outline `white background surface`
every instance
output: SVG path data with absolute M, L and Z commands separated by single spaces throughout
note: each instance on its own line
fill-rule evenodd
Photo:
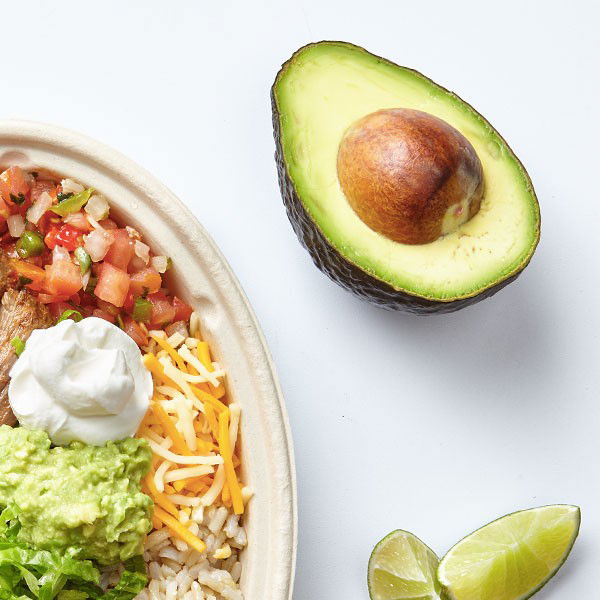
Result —
M 578 503 L 583 509 L 582 533 L 571 557 L 557 579 L 536 597 L 546 600 L 596 597 L 600 544 L 599 334 L 600 330 L 599 175 L 599 14 L 596 2 L 419 2 L 383 1 L 157 2 L 30 2 L 1 2 L 3 60 L 0 116 L 42 120 L 79 130 L 124 152 L 156 175 L 191 207 L 229 259 L 256 310 L 276 360 L 294 434 L 299 487 L 300 533 L 295 600 L 366 600 L 365 568 L 372 545 L 392 528 L 411 529 L 441 554 L 468 532 L 498 516 L 517 509 L 558 502 Z M 291 230 L 278 192 L 274 162 L 269 89 L 278 67 L 299 45 L 322 39 L 344 39 L 424 73 L 469 101 L 499 129 L 528 168 L 542 205 L 542 243 L 523 277 L 493 298 L 454 315 L 424 317 L 387 313 L 354 299 L 315 269 Z

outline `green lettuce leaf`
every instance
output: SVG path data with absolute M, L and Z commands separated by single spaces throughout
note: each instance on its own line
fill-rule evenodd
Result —
M 138 556 L 126 561 L 119 581 L 115 587 L 104 592 L 99 586 L 100 572 L 91 560 L 80 560 L 56 551 L 38 550 L 16 540 L 20 527 L 18 519 L 19 509 L 13 504 L 3 509 L 0 515 L 0 600 L 89 600 L 131 600 L 146 586 L 147 580 L 143 558 Z

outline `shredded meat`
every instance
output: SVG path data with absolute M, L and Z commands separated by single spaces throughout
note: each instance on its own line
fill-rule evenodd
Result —
M 8 258 L 4 252 L 0 251 L 0 298 L 4 292 L 5 292 L 9 285 L 10 263 Z
M 13 346 L 9 343 L 13 338 L 18 337 L 25 342 L 32 331 L 36 329 L 49 327 L 52 321 L 46 306 L 40 303 L 26 290 L 19 291 L 10 289 L 3 294 L 0 309 L 0 424 L 14 425 L 16 421 L 8 401 L 8 393 L 9 371 L 17 359 Z M 7 276 L 3 271 L 3 255 L 0 253 L 0 292 L 5 290 Z

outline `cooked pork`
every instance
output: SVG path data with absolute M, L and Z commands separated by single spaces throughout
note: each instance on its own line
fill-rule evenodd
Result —
M 52 320 L 46 306 L 38 302 L 30 293 L 25 290 L 20 291 L 9 289 L 2 297 L 0 308 L 0 424 L 14 425 L 17 421 L 11 410 L 8 400 L 8 392 L 9 372 L 17 357 L 13 347 L 10 342 L 13 338 L 18 337 L 25 342 L 34 329 L 50 327 Z M 7 274 L 2 272 L 2 262 L 3 256 L 0 252 L 0 290 L 6 289 Z
M 0 298 L 8 287 L 9 278 L 10 270 L 10 263 L 8 258 L 4 252 L 0 251 Z

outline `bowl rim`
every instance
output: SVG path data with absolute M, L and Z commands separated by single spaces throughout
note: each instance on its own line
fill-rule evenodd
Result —
M 274 595 L 271 600 L 292 600 L 296 565 L 298 526 L 297 488 L 293 444 L 290 426 L 281 388 L 277 377 L 274 363 L 256 316 L 240 283 L 220 250 L 196 217 L 172 191 L 148 171 L 115 149 L 84 134 L 56 125 L 21 119 L 0 119 L 0 146 L 15 146 L 0 156 L 4 158 L 24 144 L 43 148 L 47 152 L 54 148 L 62 154 L 93 164 L 91 169 L 103 169 L 110 177 L 134 189 L 141 195 L 147 197 L 150 205 L 158 203 L 155 207 L 169 227 L 197 242 L 202 248 L 202 262 L 209 261 L 211 272 L 218 275 L 210 279 L 222 296 L 227 298 L 237 328 L 242 332 L 245 349 L 251 363 L 265 365 L 259 372 L 261 401 L 267 404 L 268 428 L 279 443 L 274 448 L 275 454 L 272 458 L 277 470 L 277 484 L 271 486 L 271 494 L 277 495 L 277 503 L 281 518 L 275 529 L 285 553 L 272 558 L 274 563 L 269 566 L 269 579 L 273 584 Z M 165 210 L 167 204 L 177 210 Z M 161 201 L 167 202 L 161 207 Z

